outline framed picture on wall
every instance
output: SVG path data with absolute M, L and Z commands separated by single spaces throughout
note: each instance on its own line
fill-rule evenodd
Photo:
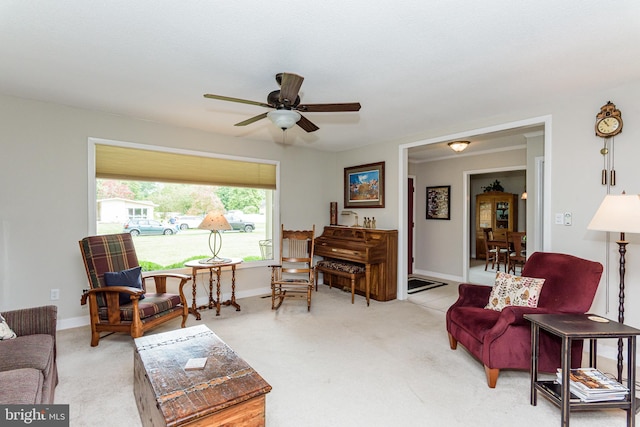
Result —
M 426 188 L 426 219 L 450 220 L 450 186 L 435 186 Z
M 374 163 L 344 168 L 344 204 L 345 208 L 384 208 L 384 188 L 385 179 L 384 175 L 385 162 Z

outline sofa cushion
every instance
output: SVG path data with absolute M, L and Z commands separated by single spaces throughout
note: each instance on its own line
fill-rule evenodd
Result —
M 7 323 L 3 316 L 0 313 L 0 340 L 4 340 L 17 338 L 15 333 Z
M 40 404 L 42 401 L 42 391 L 44 380 L 42 372 L 36 369 L 28 368 L 24 368 L 0 372 L 0 383 L 3 387 L 0 387 L 0 404 Z
M 133 268 L 117 272 L 104 272 L 104 278 L 106 286 L 123 286 L 132 287 L 140 289 L 143 289 L 142 285 L 141 270 L 142 268 L 138 266 Z M 119 302 L 121 306 L 131 302 L 130 295 L 126 293 L 119 293 Z M 140 300 L 145 298 L 144 294 L 140 296 Z
M 546 279 L 517 276 L 502 272 L 498 272 L 496 276 L 496 280 L 490 295 L 489 300 L 485 308 L 491 310 L 500 311 L 507 306 L 516 306 L 537 307 L 539 298 L 540 292 Z
M 0 372 L 24 368 L 30 368 L 40 370 L 47 376 L 54 362 L 54 341 L 53 336 L 46 334 L 36 334 L 32 335 L 20 336 L 15 339 L 0 342 Z

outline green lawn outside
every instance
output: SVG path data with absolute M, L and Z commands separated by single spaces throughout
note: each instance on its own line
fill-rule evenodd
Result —
M 210 232 L 206 230 L 191 229 L 181 231 L 174 235 L 133 236 L 133 240 L 140 263 L 144 267 L 146 263 L 156 264 L 161 267 L 168 267 L 177 268 L 190 259 L 206 258 L 212 256 L 208 245 Z M 265 223 L 256 223 L 256 229 L 250 233 L 231 231 L 221 233 L 222 239 L 222 246 L 219 256 L 230 258 L 241 258 L 246 261 L 261 260 L 259 241 L 265 239 Z M 122 233 L 122 224 L 98 224 L 98 234 Z M 157 267 L 151 269 L 161 269 Z

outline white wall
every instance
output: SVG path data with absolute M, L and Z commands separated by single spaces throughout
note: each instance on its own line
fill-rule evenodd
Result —
M 88 286 L 77 242 L 88 234 L 88 138 L 91 137 L 280 161 L 281 219 L 286 226 L 301 228 L 314 224 L 320 229 L 329 223 L 329 201 L 336 199 L 333 190 L 337 178 L 326 170 L 332 170 L 334 155 L 304 148 L 285 147 L 271 142 L 253 142 L 242 139 L 230 138 L 97 112 L 9 97 L 0 96 L 0 269 L 0 309 L 5 310 L 53 303 L 58 306 L 62 326 L 69 325 L 88 314 L 88 308 L 79 304 L 82 289 Z M 237 288 L 239 296 L 265 292 L 269 287 L 269 269 L 265 266 L 254 268 L 242 266 L 237 275 Z M 51 288 L 60 289 L 60 300 L 55 302 L 49 300 Z
M 383 161 L 385 162 L 385 208 L 348 209 L 358 213 L 360 225 L 364 217 L 375 217 L 377 229 L 397 229 L 397 207 L 399 202 L 398 189 L 397 148 L 395 144 L 379 144 L 366 147 L 365 149 L 342 152 L 336 156 L 334 176 L 338 178 L 331 189 L 334 194 L 334 201 L 338 201 L 338 212 L 344 209 L 344 168 Z

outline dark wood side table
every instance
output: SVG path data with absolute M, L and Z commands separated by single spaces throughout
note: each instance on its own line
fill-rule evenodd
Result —
M 619 408 L 627 411 L 627 427 L 635 427 L 635 414 L 639 403 L 635 397 L 636 355 L 636 336 L 640 334 L 640 330 L 611 320 L 605 323 L 592 320 L 588 317 L 602 317 L 585 314 L 525 314 L 524 318 L 531 322 L 531 345 L 532 349 L 531 372 L 531 405 L 537 405 L 537 393 L 539 392 L 557 406 L 561 407 L 561 427 L 568 427 L 570 410 L 588 410 L 610 408 Z M 619 401 L 589 402 L 570 402 L 570 381 L 569 376 L 571 365 L 571 344 L 573 340 L 590 340 L 590 347 L 589 360 L 591 367 L 596 368 L 597 349 L 596 344 L 598 338 L 620 338 L 628 340 L 627 349 L 627 385 L 629 389 L 629 393 L 626 399 Z M 553 394 L 545 384 L 551 381 L 538 381 L 538 361 L 540 328 L 561 338 L 562 342 L 561 358 L 562 378 L 561 392 L 559 398 Z
M 197 320 L 202 319 L 197 309 L 216 308 L 216 316 L 220 316 L 220 309 L 221 305 L 231 305 L 235 307 L 236 311 L 240 311 L 240 305 L 236 302 L 235 293 L 235 278 L 236 266 L 243 261 L 239 258 L 232 258 L 227 262 L 201 263 L 199 259 L 186 262 L 184 266 L 192 269 L 192 305 L 189 309 L 190 313 L 194 314 Z M 209 269 L 209 299 L 208 304 L 198 307 L 196 304 L 196 284 L 197 272 L 202 269 Z M 223 267 L 231 267 L 232 289 L 231 299 L 221 303 L 221 272 Z M 213 298 L 213 284 L 214 282 L 213 275 L 214 270 L 216 274 L 216 299 Z

